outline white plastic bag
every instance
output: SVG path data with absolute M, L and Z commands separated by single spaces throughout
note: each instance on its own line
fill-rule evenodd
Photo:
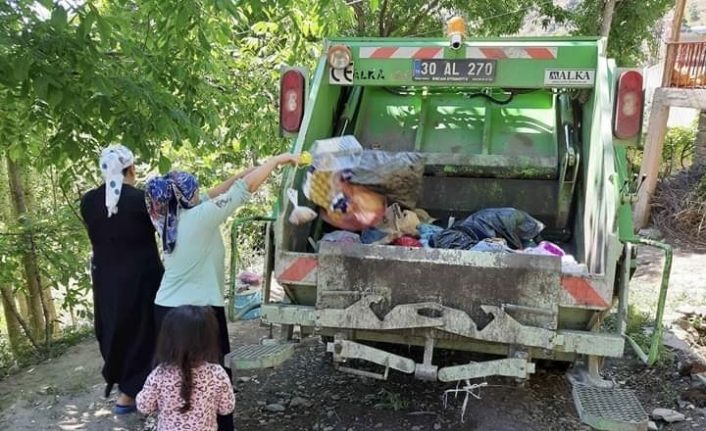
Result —
M 313 160 L 312 165 L 317 170 L 331 172 L 336 172 L 354 168 L 358 165 L 363 150 L 362 146 L 354 136 L 350 135 L 343 135 L 345 136 L 317 140 L 312 144 L 311 152 Z
M 298 226 L 309 222 L 313 220 L 317 217 L 317 213 L 310 208 L 303 206 L 298 206 L 298 192 L 294 189 L 288 189 L 287 194 L 289 198 L 293 205 L 293 209 L 289 217 L 289 222 L 293 224 Z

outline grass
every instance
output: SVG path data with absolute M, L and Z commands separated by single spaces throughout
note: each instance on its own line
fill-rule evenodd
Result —
M 630 337 L 645 353 L 648 353 L 652 342 L 652 333 L 651 331 L 654 327 L 654 320 L 652 316 L 646 312 L 638 310 L 635 306 L 630 305 L 628 309 L 628 318 L 626 330 L 626 335 Z M 662 342 L 659 343 L 657 360 L 655 364 L 656 367 L 668 367 L 674 362 L 674 355 L 666 349 Z
M 378 393 L 379 397 L 379 402 L 375 406 L 376 408 L 397 411 L 403 410 L 408 408 L 410 403 L 407 399 L 403 398 L 400 394 L 383 389 Z

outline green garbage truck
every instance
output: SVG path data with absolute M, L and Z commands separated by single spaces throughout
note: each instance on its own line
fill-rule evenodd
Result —
M 366 150 L 421 153 L 425 165 L 417 205 L 438 220 L 458 220 L 487 208 L 516 208 L 544 223 L 542 235 L 574 258 L 570 263 L 558 256 L 326 242 L 319 242 L 327 224 L 318 219 L 297 226 L 287 221 L 293 208 L 286 190 L 301 190 L 307 174 L 302 168 L 286 172 L 275 216 L 242 221 L 267 221 L 265 276 L 261 313 L 263 322 L 281 326 L 286 337 L 293 327 L 323 336 L 336 366 L 343 371 L 385 380 L 391 370 L 424 379 L 452 382 L 495 376 L 529 379 L 538 359 L 573 363 L 574 397 L 584 420 L 595 425 L 624 420 L 643 428 L 648 421 L 638 404 L 625 420 L 594 409 L 591 397 L 625 397 L 599 376 L 603 358 L 623 356 L 626 341 L 634 346 L 643 360 L 655 362 L 671 259 L 670 248 L 635 236 L 630 209 L 642 179 L 632 175 L 626 153 L 640 141 L 643 107 L 643 85 L 640 71 L 620 69 L 606 55 L 604 38 L 525 38 L 482 39 L 352 38 L 329 39 L 312 75 L 299 67 L 282 70 L 280 116 L 282 133 L 293 138 L 293 153 L 309 151 L 316 140 L 353 135 Z M 646 353 L 625 335 L 629 280 L 636 267 L 635 251 L 637 243 L 663 248 L 667 257 L 652 344 Z M 434 352 L 439 349 L 483 353 L 487 360 L 451 365 L 435 362 Z M 245 353 L 278 356 L 288 345 L 280 343 Z M 285 290 L 285 301 L 272 301 L 271 288 L 275 282 Z M 403 354 L 395 345 L 419 346 L 419 358 Z M 318 209 L 299 192 L 299 205 Z M 615 325 L 604 325 L 607 316 L 617 314 Z M 251 362 L 234 352 L 233 361 Z M 352 365 L 368 362 L 369 368 Z

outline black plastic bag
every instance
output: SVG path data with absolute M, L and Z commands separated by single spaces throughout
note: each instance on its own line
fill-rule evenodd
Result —
M 424 160 L 422 154 L 410 152 L 388 152 L 376 150 L 366 150 L 361 154 L 359 162 L 352 170 L 351 183 L 364 186 L 385 196 L 391 201 L 399 203 L 401 206 L 412 209 L 416 208 L 417 201 L 419 197 L 424 169 Z
M 545 227 L 542 223 L 523 211 L 512 208 L 492 208 L 478 211 L 462 221 L 434 236 L 429 244 L 436 248 L 469 249 L 481 240 L 489 238 L 504 238 L 512 249 L 523 249 L 530 241 L 538 236 Z
M 477 238 L 462 231 L 449 228 L 438 233 L 431 237 L 429 241 L 429 246 L 433 248 L 446 249 L 454 249 L 469 250 L 479 242 Z

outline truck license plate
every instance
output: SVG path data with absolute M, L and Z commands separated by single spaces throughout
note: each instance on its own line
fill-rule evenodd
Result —
M 471 82 L 476 81 L 493 82 L 495 78 L 497 62 L 496 60 L 474 59 L 455 59 L 451 60 L 437 59 L 415 59 L 413 65 L 413 81 L 420 81 L 451 82 Z

